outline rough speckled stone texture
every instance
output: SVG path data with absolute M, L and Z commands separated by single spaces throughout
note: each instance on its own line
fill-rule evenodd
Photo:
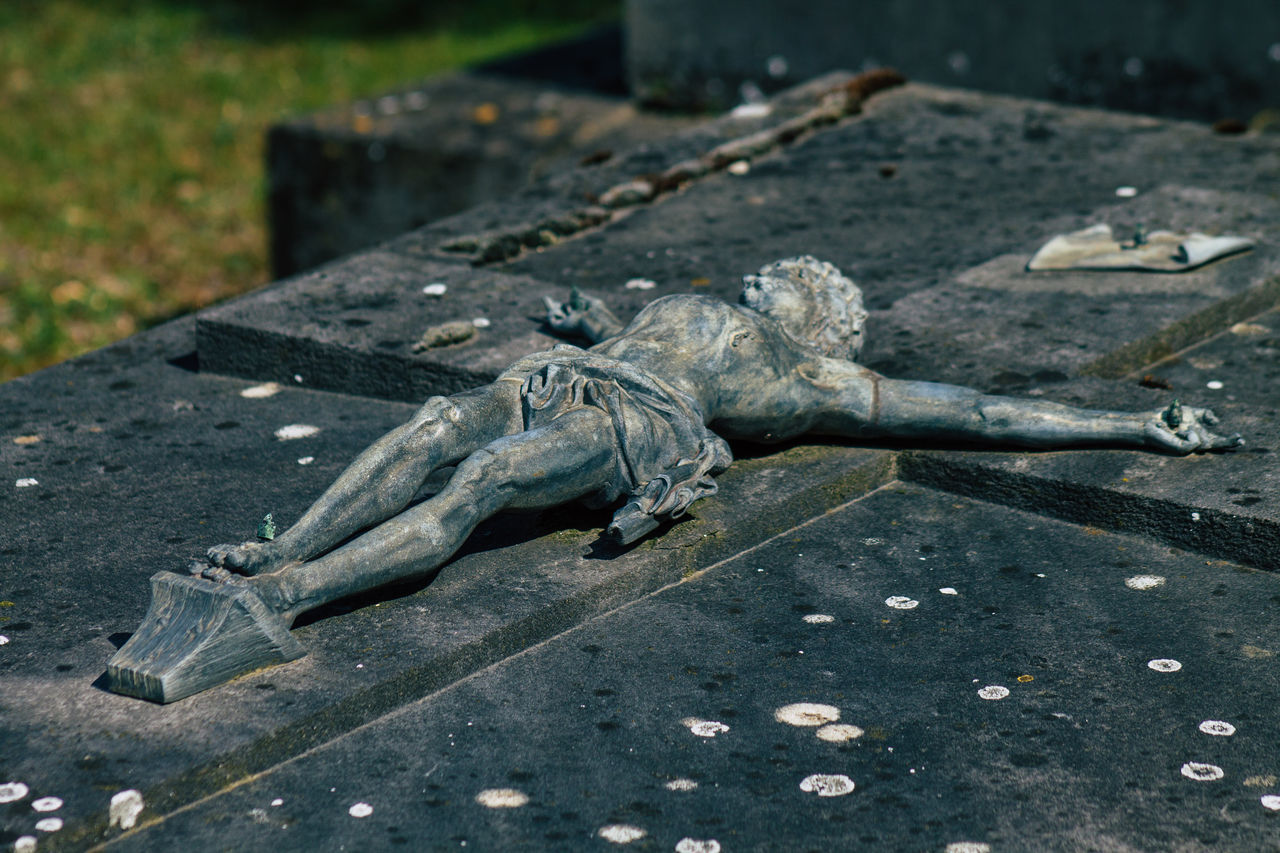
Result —
M 1280 637 L 1272 612 L 1280 593 L 1275 577 L 1125 536 L 1094 534 L 1075 526 L 915 487 L 893 486 L 676 586 L 599 619 L 124 841 L 123 850 L 215 846 L 226 837 L 261 846 L 429 849 L 613 849 L 598 835 L 605 826 L 628 825 L 647 834 L 625 849 L 672 850 L 682 838 L 717 839 L 723 850 L 834 849 L 943 850 L 950 842 L 984 842 L 994 850 L 1242 850 L 1268 847 L 1280 817 L 1262 806 L 1260 796 L 1280 792 L 1274 744 L 1280 729 L 1274 710 L 1280 691 L 1271 672 Z M 775 711 L 799 702 L 828 704 L 863 734 L 842 743 L 820 740 L 818 728 L 779 723 Z M 821 797 L 800 787 L 811 774 L 842 774 L 855 784 L 847 796 Z M 476 801 L 483 790 L 510 788 L 529 798 L 523 806 L 492 809 Z M 1190 761 L 1221 767 L 1220 781 L 1192 781 L 1180 771 Z M 728 729 L 699 738 L 682 720 L 722 722 Z M 1125 581 L 1154 572 L 1166 579 L 1160 586 L 1133 590 Z M 1213 736 L 1199 729 L 1204 721 L 1229 722 L 1235 734 Z M 1154 671 L 1149 660 L 1176 659 L 1177 672 Z M 1004 686 L 1007 698 L 985 701 L 979 689 Z M 892 595 L 919 602 L 909 610 L 885 606 Z M 373 807 L 364 819 L 348 813 L 357 802 Z M 677 779 L 696 782 L 695 790 L 669 790 Z
M 626 0 L 627 65 L 632 88 L 638 97 L 665 104 L 735 104 L 745 81 L 768 90 L 830 69 L 888 62 L 918 80 L 1148 113 L 1215 120 L 1230 116 L 1246 120 L 1264 107 L 1280 105 L 1280 80 L 1272 55 L 1280 14 L 1269 0 L 1229 0 L 1211 4 L 1132 0 L 1120 4 L 1099 0 L 1081 0 L 1068 4 L 1019 2 L 1015 0 L 908 0 L 891 3 L 850 3 L 843 0 L 810 0 L 802 5 L 778 0 Z
M 1026 454 L 914 452 L 901 461 L 903 476 L 981 498 L 1034 509 L 1100 527 L 1142 533 L 1183 547 L 1273 570 L 1280 568 L 1280 525 L 1277 521 L 1280 475 L 1275 462 L 1280 401 L 1275 388 L 1280 312 L 1273 310 L 1234 326 L 1202 344 L 1129 375 L 1122 384 L 1086 380 L 1030 389 L 1063 401 L 1105 408 L 1157 408 L 1177 396 L 1187 405 L 1210 407 L 1220 417 L 1223 431 L 1241 433 L 1247 444 L 1237 452 L 1184 458 L 1134 452 Z M 1142 387 L 1144 378 L 1170 387 L 1158 389 Z
M 460 235 L 511 231 L 589 203 L 582 197 L 807 110 L 839 75 L 792 94 L 771 118 L 728 119 L 600 166 L 560 173 L 508 202 L 458 216 L 355 259 L 0 388 L 0 600 L 0 743 L 0 777 L 30 784 L 32 796 L 0 808 L 0 845 L 34 828 L 33 796 L 62 796 L 66 828 L 41 840 L 41 849 L 78 849 L 104 836 L 111 793 L 138 787 L 149 803 L 134 844 L 329 846 L 441 845 L 591 847 L 606 821 L 643 826 L 654 849 L 671 849 L 679 838 L 774 839 L 934 848 L 965 839 L 1010 847 L 1256 848 L 1269 825 L 1257 797 L 1275 791 L 1271 608 L 1275 575 L 1241 570 L 1239 562 L 1274 569 L 1274 315 L 1236 325 L 1240 293 L 1267 296 L 1274 255 L 1273 203 L 1259 196 L 1280 168 L 1276 139 L 1215 137 L 1194 126 L 916 86 L 876 96 L 863 115 L 808 134 L 752 161 L 746 175 L 717 174 L 502 265 L 439 250 Z M 92 683 L 146 609 L 147 577 L 217 542 L 247 538 L 266 511 L 289 524 L 361 447 L 412 412 L 410 405 L 371 398 L 430 394 L 416 376 L 479 376 L 506 359 L 504 345 L 541 340 L 536 298 L 577 284 L 612 299 L 624 315 L 663 292 L 735 293 L 739 276 L 765 261 L 805 251 L 840 263 L 864 285 L 873 308 L 869 362 L 892 372 L 1117 409 L 1212 403 L 1251 443 L 1240 453 L 1185 459 L 1116 451 L 1010 454 L 887 443 L 871 450 L 807 443 L 774 454 L 741 445 L 719 495 L 696 506 L 692 517 L 619 556 L 594 542 L 607 516 L 575 509 L 495 519 L 434 580 L 332 606 L 295 630 L 311 655 L 164 708 L 104 693 Z M 1040 317 L 1007 259 L 1102 213 L 1119 218 L 1164 211 L 1261 236 L 1264 246 L 1194 277 L 1211 295 L 1162 277 L 1062 281 Z M 832 702 L 867 733 L 844 750 L 772 722 L 773 707 L 799 700 Z M 1077 375 L 1115 351 L 1183 323 L 1170 348 L 1230 330 L 1166 362 Z M 407 347 L 428 324 L 482 313 L 493 322 L 476 344 L 414 356 Z M 577 625 L 781 533 L 773 544 L 622 613 Z M 790 530 L 893 476 L 952 491 L 887 490 L 816 525 Z M 798 781 L 815 772 L 847 773 L 858 788 L 847 798 L 800 796 Z M 510 786 L 533 798 L 523 810 L 483 812 L 472 800 L 481 788 Z M 1222 765 L 1222 784 L 1191 782 L 1178 772 L 1187 760 Z M 716 740 L 699 740 L 678 722 L 692 715 L 730 725 Z M 661 783 L 685 773 L 703 783 L 689 800 L 668 800 Z M 1203 320 L 1137 307 L 1145 287 Z M 1058 360 L 1039 356 L 1053 322 L 1069 325 Z M 973 503 L 975 497 L 1069 519 L 1084 528 Z M 1203 719 L 1232 721 L 1236 736 L 1209 739 L 1194 728 Z M 280 442 L 273 431 L 293 423 L 321 427 L 312 438 Z M 1138 573 L 1166 576 L 1166 586 L 1140 593 L 1122 585 Z M 190 368 L 243 358 L 239 380 Z M 271 378 L 286 389 L 256 400 L 240 392 Z M 1006 701 L 976 699 L 985 682 L 1010 688 Z M 1178 658 L 1181 672 L 1156 674 L 1146 660 Z M 345 811 L 360 799 L 375 805 L 363 823 Z M 892 594 L 921 602 L 906 612 L 883 605 Z M 445 297 L 422 295 L 422 285 L 447 278 Z M 625 290 L 630 277 L 653 279 L 654 290 Z M 459 680 L 525 650 L 501 670 Z M 1116 201 L 1118 185 L 1138 187 L 1137 199 Z M 1173 391 L 1140 387 L 1148 371 Z M 230 788 L 193 811 L 175 809 Z
M 268 132 L 267 171 L 272 263 L 276 276 L 291 275 L 481 203 L 502 198 L 548 172 L 570 166 L 588 155 L 602 156 L 665 136 L 696 121 L 693 117 L 639 110 L 626 97 L 621 78 L 621 36 L 615 29 L 540 51 L 277 124 Z
M 300 661 L 244 677 L 168 707 L 106 693 L 100 677 L 106 660 L 136 627 L 147 607 L 149 575 L 160 569 L 178 570 L 212 544 L 249 538 L 267 511 L 283 526 L 292 522 L 362 447 L 409 416 L 412 406 L 287 387 L 266 399 L 242 396 L 253 382 L 191 372 L 170 362 L 190 352 L 193 324 L 186 320 L 93 355 L 2 386 L 0 465 L 7 473 L 0 502 L 0 600 L 0 673 L 6 686 L 0 701 L 0 774 L 65 800 L 63 842 L 73 847 L 103 833 L 109 794 L 128 788 L 142 789 L 151 815 L 164 813 L 252 773 L 256 773 L 605 611 L 716 562 L 891 479 L 893 454 L 879 450 L 799 446 L 768 454 L 747 450 L 721 481 L 721 494 L 694 507 L 689 516 L 623 553 L 597 539 L 610 514 L 569 506 L 543 513 L 502 515 L 481 527 L 457 557 L 435 577 L 330 606 L 305 616 L 293 632 L 310 653 Z M 2 844 L 31 824 L 27 801 L 3 812 Z M 315 425 L 320 431 L 307 439 L 279 440 L 274 431 L 289 424 Z

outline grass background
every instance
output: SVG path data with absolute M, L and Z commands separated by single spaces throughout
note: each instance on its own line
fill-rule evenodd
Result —
M 285 2 L 281 0 L 3 0 L 0 17 L 0 380 L 10 379 L 264 283 L 269 278 L 264 210 L 263 139 L 267 125 L 285 117 L 389 90 L 428 76 L 571 36 L 620 14 L 618 0 L 389 0 Z

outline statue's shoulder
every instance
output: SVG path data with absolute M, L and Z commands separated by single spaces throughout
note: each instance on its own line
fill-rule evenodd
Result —
M 643 316 L 677 319 L 705 318 L 738 313 L 740 309 L 718 298 L 697 294 L 671 294 L 654 300 L 646 305 L 637 315 L 637 319 Z

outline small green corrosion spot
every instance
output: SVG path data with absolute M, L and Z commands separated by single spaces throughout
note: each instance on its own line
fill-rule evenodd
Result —
M 276 532 L 276 526 L 273 520 L 272 514 L 268 513 L 259 524 L 257 530 L 257 534 L 258 538 L 266 540 L 273 540 Z

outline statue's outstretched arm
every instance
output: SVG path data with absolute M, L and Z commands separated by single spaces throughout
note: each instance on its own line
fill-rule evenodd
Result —
M 575 286 L 571 291 L 570 300 L 564 303 L 557 302 L 548 297 L 544 297 L 547 313 L 547 324 L 562 335 L 585 338 L 593 344 L 620 334 L 625 326 L 600 299 L 582 295 Z
M 855 437 L 891 437 L 973 441 L 1000 445 L 1043 448 L 1094 445 L 1118 445 L 1159 449 L 1175 453 L 1227 449 L 1244 444 L 1239 435 L 1219 435 L 1211 430 L 1218 420 L 1211 410 L 1173 404 L 1166 408 L 1143 412 L 1120 412 L 1084 409 L 1047 401 L 988 395 L 969 388 L 938 383 L 887 379 L 850 362 L 825 360 L 807 374 L 808 384 L 827 398 L 812 428 L 816 431 Z
M 947 438 L 1031 447 L 1063 447 L 1096 444 L 1113 444 L 1160 449 L 1176 453 L 1232 448 L 1244 443 L 1239 435 L 1222 436 L 1209 429 L 1219 421 L 1211 410 L 1181 406 L 1176 402 L 1164 409 L 1135 413 L 1084 409 L 1046 401 L 987 395 L 972 389 L 936 383 L 882 379 L 878 380 L 878 405 L 873 429 L 885 435 L 910 437 Z

